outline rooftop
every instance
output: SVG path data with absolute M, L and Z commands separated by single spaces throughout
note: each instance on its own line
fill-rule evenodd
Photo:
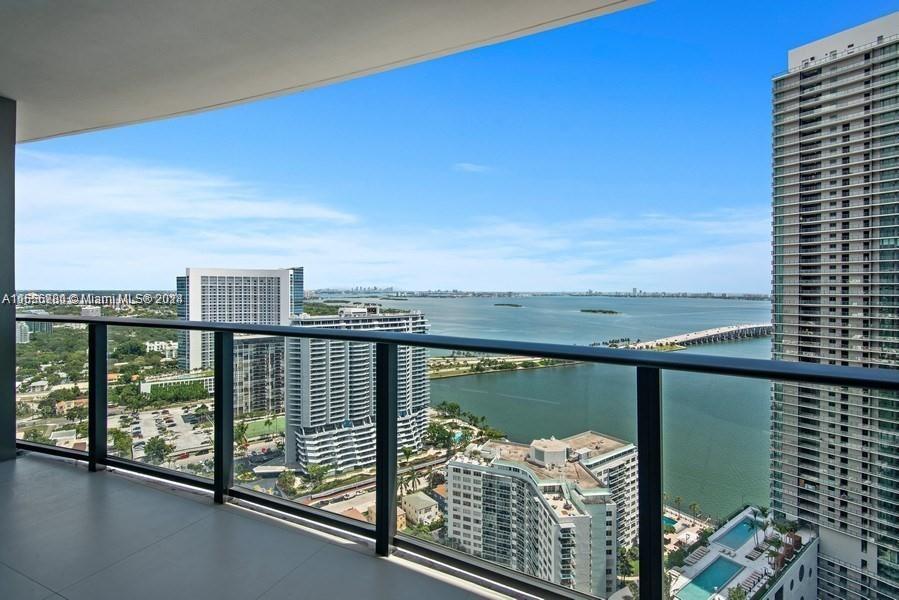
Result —
M 437 506 L 437 502 L 433 499 L 429 497 L 422 492 L 417 492 L 403 496 L 403 503 L 409 505 L 414 510 L 418 511 L 432 508 Z
M 494 454 L 496 458 L 511 463 L 518 463 L 532 472 L 540 483 L 551 483 L 564 481 L 577 484 L 582 490 L 601 488 L 606 486 L 591 472 L 578 461 L 570 460 L 560 466 L 542 466 L 529 459 L 530 446 L 506 441 L 492 441 L 484 444 L 481 448 L 482 452 Z
M 568 444 L 573 450 L 583 454 L 583 449 L 588 449 L 590 458 L 596 456 L 610 452 L 632 444 L 622 440 L 592 431 L 585 431 L 585 432 L 573 435 L 563 439 L 562 441 Z

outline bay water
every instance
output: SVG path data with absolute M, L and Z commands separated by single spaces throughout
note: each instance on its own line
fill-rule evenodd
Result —
M 768 505 L 768 464 L 770 385 L 767 381 L 667 371 L 663 377 L 663 421 L 664 487 L 671 503 L 679 496 L 683 508 L 696 501 L 701 512 L 721 518 L 746 503 Z M 763 301 L 675 298 L 572 296 L 529 296 L 508 298 L 467 297 L 461 298 L 410 298 L 405 301 L 370 299 L 387 307 L 422 310 L 430 321 L 432 334 L 584 345 L 611 339 L 647 340 L 727 325 L 770 322 L 770 302 Z M 504 432 L 513 441 L 527 443 L 538 437 L 563 437 L 590 429 L 630 441 L 636 441 L 635 369 L 628 367 L 583 364 L 574 366 L 476 375 L 434 380 L 431 384 L 431 403 L 456 402 L 465 410 L 485 416 L 490 425 Z M 690 347 L 680 352 L 770 359 L 771 338 L 762 338 Z M 580 309 L 608 309 L 618 314 L 584 313 Z M 521 307 L 500 306 L 496 303 L 515 303 Z

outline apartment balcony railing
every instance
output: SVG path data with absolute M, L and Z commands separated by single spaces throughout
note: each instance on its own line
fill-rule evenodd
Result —
M 88 331 L 88 447 L 86 452 L 17 439 L 18 448 L 86 461 L 91 472 L 104 465 L 144 474 L 210 491 L 218 504 L 231 498 L 293 515 L 374 540 L 376 553 L 385 556 L 394 548 L 405 549 L 445 566 L 542 598 L 587 598 L 592 597 L 454 550 L 396 533 L 398 460 L 397 434 L 398 350 L 400 346 L 467 352 L 501 354 L 633 367 L 636 375 L 640 588 L 642 598 L 659 599 L 663 596 L 662 374 L 665 370 L 750 378 L 899 391 L 899 371 L 705 355 L 505 341 L 417 334 L 147 319 L 37 315 L 16 315 L 18 321 L 87 325 Z M 376 433 L 375 458 L 375 526 L 235 485 L 234 478 L 234 334 L 251 334 L 375 344 Z M 213 480 L 110 455 L 107 451 L 107 329 L 111 326 L 203 331 L 214 334 Z

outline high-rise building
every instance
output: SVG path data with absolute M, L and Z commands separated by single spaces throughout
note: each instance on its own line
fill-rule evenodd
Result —
M 289 275 L 290 297 L 290 314 L 291 318 L 298 317 L 303 314 L 304 294 L 304 267 L 294 267 L 288 269 Z
M 304 472 L 309 464 L 326 464 L 341 471 L 372 465 L 375 459 L 375 344 L 328 340 L 289 338 L 286 343 L 286 432 L 285 451 L 287 463 Z M 426 349 L 399 346 L 398 407 L 398 446 L 419 449 L 428 423 L 429 387 Z M 427 333 L 428 325 L 422 312 L 382 313 L 377 306 L 340 308 L 337 316 L 303 316 L 293 321 L 294 326 L 341 329 L 392 331 L 410 333 Z
M 789 51 L 789 71 L 774 77 L 773 285 L 774 359 L 891 369 L 899 365 L 899 89 L 899 13 L 895 13 Z M 773 389 L 771 437 L 771 501 L 775 516 L 811 525 L 819 529 L 819 597 L 825 599 L 899 599 L 899 402 L 895 394 L 873 390 L 775 383 Z
M 608 478 L 599 476 L 584 463 L 585 456 L 597 457 L 632 445 L 592 432 L 586 432 L 565 440 L 541 439 L 526 445 L 503 441 L 492 441 L 454 456 L 447 465 L 447 542 L 462 551 L 510 568 L 584 593 L 607 597 L 617 590 L 618 510 Z M 587 453 L 578 452 L 577 446 L 589 448 Z
M 53 327 L 53 322 L 29 321 L 26 324 L 31 333 L 52 333 Z M 42 309 L 27 309 L 22 312 L 26 314 L 44 316 L 49 315 L 49 311 Z
M 282 412 L 284 408 L 284 368 L 285 338 L 277 336 L 255 335 L 241 335 L 234 338 L 234 407 L 235 415 L 245 415 Z
M 16 344 L 25 344 L 30 343 L 31 331 L 25 322 L 17 322 L 16 325 Z
M 176 287 L 183 301 L 178 304 L 178 318 L 184 320 L 270 325 L 290 325 L 291 298 L 290 293 L 291 272 L 298 269 L 231 269 L 187 268 L 185 276 L 177 278 Z M 184 369 L 205 369 L 213 366 L 213 336 L 211 332 L 190 331 L 181 333 L 179 340 L 179 366 Z M 302 285 L 302 269 L 298 280 Z

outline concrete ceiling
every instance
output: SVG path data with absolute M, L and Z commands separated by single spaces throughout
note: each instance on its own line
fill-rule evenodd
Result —
M 646 0 L 0 0 L 0 95 L 18 101 L 17 141 L 28 141 L 179 115 L 316 87 L 548 29 L 639 4 Z

